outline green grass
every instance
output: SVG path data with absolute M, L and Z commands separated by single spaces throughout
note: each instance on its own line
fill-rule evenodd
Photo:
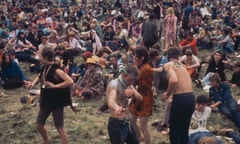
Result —
M 38 144 L 43 142 L 40 135 L 37 131 L 35 127 L 36 116 L 38 111 L 38 107 L 33 107 L 29 105 L 25 105 L 21 104 L 19 100 L 21 96 L 28 95 L 28 90 L 25 88 L 20 88 L 13 90 L 6 91 L 0 88 L 0 91 L 5 93 L 5 96 L 0 97 L 0 143 L 5 144 L 31 144 L 35 143 Z M 79 112 L 75 114 L 67 106 L 65 109 L 65 127 L 67 131 L 69 138 L 69 144 L 110 144 L 109 139 L 107 131 L 107 123 L 109 115 L 110 114 L 104 113 L 98 115 L 94 112 L 104 103 L 105 99 L 103 96 L 101 99 L 96 100 L 92 100 L 88 102 L 83 102 L 76 98 L 74 98 L 74 102 L 78 102 L 79 104 L 78 108 Z M 151 134 L 152 144 L 169 144 L 168 136 L 162 135 L 151 126 L 152 123 L 157 120 L 161 120 L 163 113 L 164 107 L 164 103 L 162 103 L 159 95 L 156 101 L 157 105 L 152 116 L 150 118 L 149 123 L 149 127 Z M 215 111 L 211 116 L 207 127 L 211 130 L 215 130 L 221 128 L 236 128 L 231 122 Z M 46 126 L 49 134 L 52 139 L 51 144 L 60 144 L 60 139 L 56 130 L 53 123 L 52 117 L 50 116 L 47 121 Z M 26 72 L 28 77 L 32 80 L 36 75 L 27 72 L 28 67 L 25 63 L 21 66 Z M 196 95 L 201 94 L 208 94 L 201 89 L 194 87 L 194 91 Z M 237 100 L 239 92 L 238 90 L 233 90 L 233 95 Z M 204 73 L 207 66 L 202 69 L 200 77 L 202 77 Z M 228 80 L 231 76 L 232 72 L 227 72 Z M 208 53 L 204 52 L 200 55 L 204 57 Z M 231 143 L 229 140 L 227 143 Z

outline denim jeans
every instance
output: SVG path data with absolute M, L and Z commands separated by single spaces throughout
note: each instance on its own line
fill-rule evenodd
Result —
M 206 137 L 210 137 L 214 136 L 214 134 L 210 132 L 206 131 L 204 132 L 198 131 L 200 132 L 196 132 L 189 135 L 189 144 L 198 144 L 198 142 L 201 138 Z M 215 139 L 217 140 L 217 144 L 224 144 L 221 140 Z
M 235 143 L 238 144 L 240 143 L 240 135 L 238 133 L 234 132 L 229 132 L 225 135 L 228 137 L 232 138 Z
M 237 102 L 233 99 L 229 100 L 229 101 L 222 104 L 218 107 L 221 114 L 225 115 L 228 118 L 233 121 L 236 126 L 240 129 L 240 111 L 238 107 Z
M 209 85 L 210 85 L 210 77 L 215 73 L 212 72 L 210 72 L 205 76 L 204 77 L 201 81 L 203 87 Z
M 110 138 L 111 143 L 114 144 L 125 144 L 123 143 L 132 144 L 139 144 L 139 142 L 136 135 L 135 131 L 132 124 L 131 124 L 130 120 L 121 120 L 114 118 L 110 117 L 109 119 L 108 126 L 108 131 Z

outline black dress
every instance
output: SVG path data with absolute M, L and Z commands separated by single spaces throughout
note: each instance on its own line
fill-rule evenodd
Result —
M 46 88 L 44 82 L 47 81 L 51 82 L 55 84 L 61 83 L 64 80 L 62 80 L 55 75 L 55 71 L 59 68 L 59 66 L 55 64 L 52 65 L 48 65 L 43 67 L 40 74 L 41 89 L 40 98 L 40 108 L 45 109 L 45 108 L 50 109 L 57 109 L 71 104 L 70 91 L 70 87 L 62 88 Z

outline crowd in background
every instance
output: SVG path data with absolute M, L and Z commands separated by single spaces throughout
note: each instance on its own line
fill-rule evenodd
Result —
M 219 74 L 220 80 L 216 83 L 226 83 L 234 89 L 239 88 L 240 84 L 240 64 L 238 60 L 239 56 L 240 30 L 240 6 L 238 0 L 150 0 L 146 1 L 142 0 L 98 0 L 94 1 L 80 0 L 3 0 L 0 5 L 0 42 L 1 84 L 4 89 L 10 89 L 20 87 L 29 82 L 20 65 L 27 62 L 30 72 L 34 74 L 41 72 L 41 65 L 39 60 L 42 50 L 46 47 L 53 49 L 56 53 L 54 62 L 61 67 L 63 71 L 69 75 L 74 81 L 72 88 L 71 96 L 77 96 L 84 100 L 91 98 L 96 98 L 105 95 L 105 91 L 109 80 L 117 78 L 124 70 L 124 66 L 131 63 L 137 65 L 140 71 L 137 84 L 141 89 L 140 93 L 146 96 L 141 104 L 144 111 L 137 113 L 140 104 L 130 105 L 130 109 L 134 116 L 135 124 L 139 115 L 141 123 L 137 134 L 140 139 L 144 139 L 146 143 L 150 143 L 150 136 L 147 126 L 148 117 L 151 115 L 154 107 L 154 95 L 159 94 L 161 90 L 166 89 L 167 81 L 167 76 L 162 66 L 169 61 L 165 53 L 172 47 L 178 48 L 182 54 L 179 61 L 185 65 L 188 72 L 196 86 L 210 93 L 212 102 L 212 108 L 218 107 L 221 113 L 225 115 L 239 127 L 238 113 L 233 117 L 223 110 L 225 108 L 232 110 L 230 105 L 221 106 L 213 104 L 221 99 L 224 104 L 224 98 L 219 98 L 219 93 L 215 90 L 211 80 L 215 73 Z M 226 69 L 233 71 L 230 79 L 226 77 Z M 98 111 L 99 113 L 107 109 L 107 104 L 104 104 Z M 202 72 L 202 65 L 207 63 L 207 68 L 206 72 Z M 168 127 L 167 120 L 160 126 Z M 165 115 L 169 112 L 168 106 L 166 106 Z M 240 110 L 234 106 L 234 112 Z M 231 98 L 231 93 L 227 95 Z M 140 133 L 144 133 L 142 138 Z M 151 89 L 155 89 L 154 93 Z

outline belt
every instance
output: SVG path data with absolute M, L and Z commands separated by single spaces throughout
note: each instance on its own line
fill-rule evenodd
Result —
M 130 121 L 130 119 L 125 117 L 121 118 L 110 117 L 110 119 L 122 121 Z
M 109 118 L 115 121 L 123 122 L 127 124 L 130 132 L 131 134 L 132 132 L 131 122 L 129 118 L 119 118 L 111 117 Z

